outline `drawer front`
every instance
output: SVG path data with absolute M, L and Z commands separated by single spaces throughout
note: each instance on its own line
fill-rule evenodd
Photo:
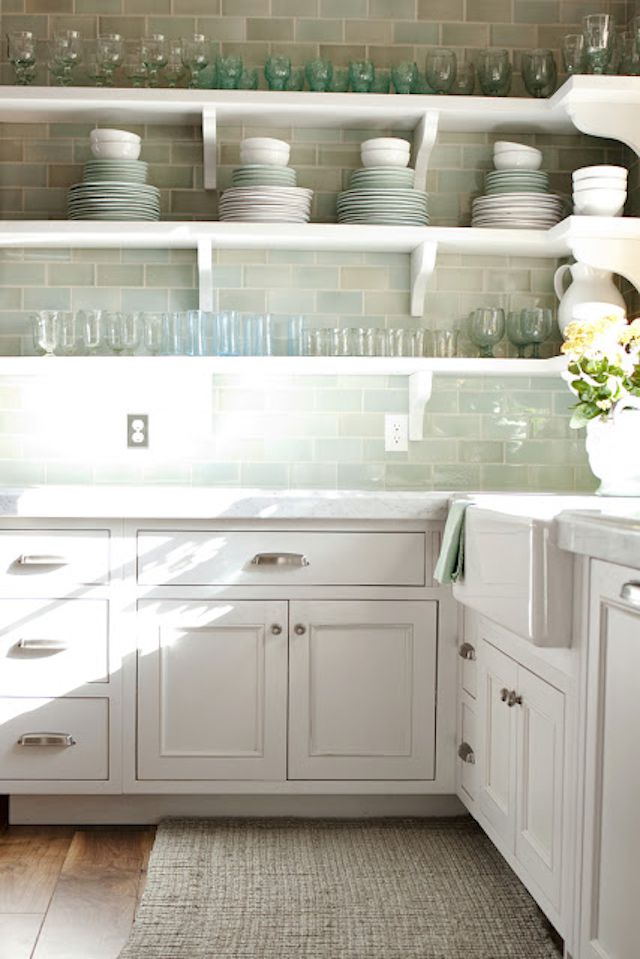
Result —
M 478 750 L 475 705 L 472 701 L 463 695 L 459 703 L 458 736 L 458 794 L 467 806 L 474 803 L 476 797 Z
M 105 683 L 108 679 L 108 604 L 106 600 L 12 599 L 0 599 L 0 695 L 64 695 L 88 683 Z
M 72 698 L 48 699 L 2 697 L 0 701 L 0 780 L 108 780 L 108 747 L 109 703 L 107 699 Z M 47 745 L 20 745 L 24 737 L 47 736 L 51 738 L 71 737 L 69 742 L 53 742 Z
M 201 586 L 210 585 L 249 586 L 340 585 L 383 586 L 423 586 L 425 582 L 425 534 L 418 532 L 365 532 L 269 531 L 261 532 L 191 531 L 151 531 L 138 533 L 138 582 L 142 585 Z
M 0 531 L 0 588 L 4 593 L 45 592 L 50 593 L 76 585 L 100 585 L 109 583 L 109 532 L 104 530 L 24 530 Z

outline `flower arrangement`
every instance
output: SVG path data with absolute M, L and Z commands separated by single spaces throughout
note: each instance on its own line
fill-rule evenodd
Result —
M 574 321 L 567 325 L 565 332 L 566 339 L 561 349 L 569 360 L 567 371 L 563 375 L 571 390 L 578 397 L 570 423 L 571 428 L 580 428 L 596 418 L 606 420 L 610 418 L 618 404 L 630 396 L 640 397 L 640 317 L 629 323 L 625 317 L 606 316 L 596 321 Z

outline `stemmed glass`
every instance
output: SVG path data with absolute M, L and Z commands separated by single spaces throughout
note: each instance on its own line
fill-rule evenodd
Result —
M 501 340 L 505 331 L 505 318 L 503 308 L 479 308 L 471 312 L 468 320 L 467 331 L 469 338 L 474 345 L 478 347 L 480 357 L 489 358 L 493 357 L 493 346 Z
M 511 87 L 512 73 L 512 66 L 509 59 L 509 51 L 502 49 L 489 49 L 480 51 L 478 55 L 477 72 L 479 83 L 484 96 L 507 96 Z
M 614 30 L 614 21 L 612 16 L 608 14 L 591 14 L 584 17 L 583 22 L 583 30 L 585 41 L 585 52 L 590 71 L 594 74 L 603 74 L 611 58 Z
M 524 311 L 513 311 L 508 314 L 506 322 L 506 331 L 509 342 L 516 347 L 518 358 L 525 358 L 525 347 L 530 344 L 530 340 L 528 331 L 524 326 L 522 317 Z
M 474 63 L 470 61 L 456 63 L 456 76 L 450 92 L 455 95 L 472 95 L 475 84 L 475 68 Z
M 123 64 L 125 56 L 125 44 L 122 36 L 118 33 L 98 35 L 96 42 L 96 64 L 104 70 L 105 81 L 103 85 L 110 87 L 114 85 L 114 76 L 116 69 Z
M 58 341 L 59 311 L 51 311 L 43 310 L 31 316 L 31 321 L 34 346 L 38 352 L 45 356 L 54 356 Z
M 85 348 L 89 354 L 93 354 L 97 353 L 103 343 L 104 331 L 104 320 L 103 311 L 99 310 L 90 309 L 86 310 L 82 310 L 77 313 L 77 323 L 81 330 Z
M 457 69 L 456 55 L 454 51 L 444 48 L 435 48 L 427 52 L 426 61 L 426 80 L 436 94 L 445 94 L 450 92 L 455 81 Z
M 138 346 L 140 337 L 138 315 L 134 313 L 114 312 L 107 312 L 104 319 L 105 331 L 105 343 L 110 350 L 117 355 L 125 353 L 132 353 Z
M 189 88 L 194 89 L 198 88 L 200 75 L 208 64 L 210 59 L 207 47 L 207 41 L 205 36 L 201 34 L 194 34 L 182 39 L 182 63 L 190 72 Z
M 530 95 L 536 98 L 550 97 L 555 90 L 557 79 L 557 69 L 555 59 L 551 50 L 547 49 L 536 49 L 522 53 L 522 71 L 525 87 Z
M 8 57 L 14 68 L 17 85 L 28 85 L 32 83 L 35 77 L 36 49 L 34 34 L 29 31 L 17 31 L 8 33 Z
M 149 70 L 139 49 L 126 55 L 124 63 L 124 71 L 125 75 L 134 88 L 141 88 L 145 86 L 149 75 Z M 180 67 L 182 71 L 181 63 Z
M 163 34 L 152 34 L 141 39 L 140 44 L 140 49 L 142 60 L 146 67 L 148 72 L 148 83 L 150 87 L 158 87 L 159 83 L 159 71 L 164 68 L 168 60 L 168 48 L 166 39 Z
M 59 65 L 60 73 L 54 72 L 54 76 L 59 84 L 65 86 L 72 85 L 72 70 L 81 63 L 83 55 L 82 40 L 79 32 L 75 30 L 63 30 L 54 33 L 54 37 L 50 44 L 50 63 Z
M 550 337 L 552 331 L 553 321 L 552 310 L 547 308 L 530 308 L 521 311 L 521 322 L 523 335 L 528 335 L 528 342 L 532 347 L 531 357 L 535 359 L 540 359 L 540 345 Z

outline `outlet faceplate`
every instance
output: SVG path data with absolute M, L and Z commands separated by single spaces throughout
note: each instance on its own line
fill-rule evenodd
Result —
M 408 451 L 408 415 L 404 414 L 385 414 L 385 452 L 404 452 Z
M 149 447 L 149 418 L 148 414 L 127 414 L 127 448 L 145 449 Z

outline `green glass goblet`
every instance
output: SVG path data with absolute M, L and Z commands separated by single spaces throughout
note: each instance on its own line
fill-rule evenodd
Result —
M 410 94 L 416 82 L 418 74 L 418 69 L 415 62 L 405 61 L 395 65 L 391 69 L 391 78 L 393 83 L 394 89 L 397 94 Z
M 583 30 L 585 41 L 585 53 L 590 72 L 599 75 L 604 73 L 610 61 L 612 54 L 615 30 L 613 17 L 608 14 L 601 13 L 588 15 L 583 18 Z
M 321 58 L 317 58 L 308 62 L 305 66 L 305 72 L 308 85 L 311 91 L 320 92 L 325 92 L 330 90 L 333 73 L 333 66 L 329 60 Z
M 540 359 L 540 345 L 550 337 L 553 326 L 553 317 L 552 310 L 547 308 L 530 308 L 521 311 L 521 321 L 523 333 L 528 336 L 528 341 L 532 348 L 531 356 L 535 359 Z
M 555 90 L 557 81 L 557 69 L 555 59 L 551 50 L 547 49 L 536 49 L 522 53 L 521 63 L 522 73 L 525 87 L 528 93 L 535 98 L 543 98 L 551 96 Z
M 349 67 L 334 67 L 331 85 L 331 92 L 347 92 L 349 89 Z
M 301 67 L 292 67 L 290 75 L 286 83 L 285 89 L 291 91 L 301 91 L 304 89 L 305 81 L 305 70 Z
M 370 61 L 365 60 L 363 61 L 352 61 L 349 65 L 349 78 L 351 90 L 358 93 L 369 93 L 375 77 L 375 69 L 374 64 Z
M 390 71 L 386 70 L 377 70 L 376 72 L 370 89 L 370 93 L 389 94 L 390 91 L 391 81 Z
M 478 81 L 483 95 L 488 96 L 507 96 L 511 88 L 512 74 L 512 66 L 509 59 L 509 54 L 507 50 L 488 49 L 479 51 L 477 66 Z
M 425 73 L 427 81 L 436 94 L 446 94 L 450 92 L 455 81 L 457 70 L 457 59 L 454 51 L 446 48 L 436 48 L 428 51 L 426 58 L 426 68 Z
M 267 81 L 269 89 L 273 91 L 280 91 L 285 90 L 287 82 L 291 73 L 291 62 L 289 57 L 280 55 L 273 55 L 268 57 L 264 69 L 265 77 Z
M 510 311 L 506 320 L 506 332 L 507 338 L 512 345 L 515 346 L 518 358 L 525 358 L 525 349 L 530 343 L 529 333 L 524 327 L 522 316 L 523 311 Z
M 243 61 L 240 56 L 232 55 L 226 56 L 218 56 L 216 61 L 217 75 L 217 84 L 219 89 L 237 89 L 243 69 Z
M 472 343 L 478 348 L 479 356 L 485 358 L 490 358 L 494 357 L 493 346 L 503 338 L 505 330 L 505 320 L 504 309 L 491 307 L 489 308 L 478 308 L 469 315 L 467 326 L 467 334 Z
M 238 84 L 238 89 L 253 90 L 258 90 L 258 68 L 245 68 L 241 73 Z

